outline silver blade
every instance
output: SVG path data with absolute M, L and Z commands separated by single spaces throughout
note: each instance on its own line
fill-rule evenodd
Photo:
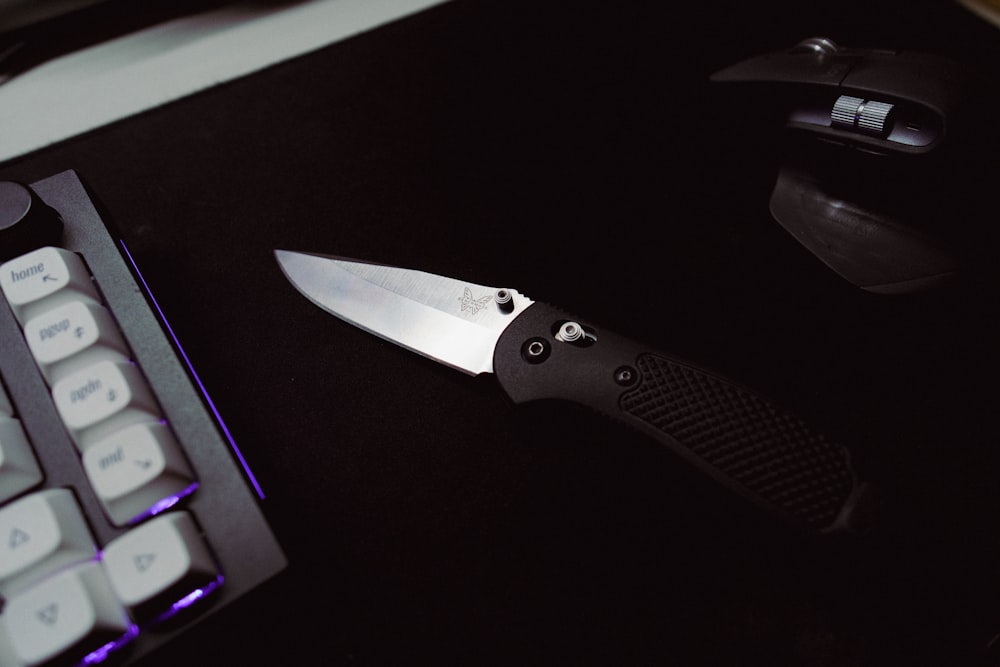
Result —
M 512 298 L 513 308 L 505 313 L 495 301 L 498 289 L 418 271 L 299 252 L 276 250 L 275 255 L 282 270 L 293 285 L 309 299 L 325 310 L 350 323 L 411 350 L 471 374 L 493 372 L 493 352 L 500 334 L 513 319 L 533 302 L 515 290 L 504 289 Z

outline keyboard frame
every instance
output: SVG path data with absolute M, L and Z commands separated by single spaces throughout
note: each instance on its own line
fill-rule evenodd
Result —
M 106 223 L 77 173 L 70 169 L 29 185 L 33 190 L 63 217 L 64 229 L 61 247 L 81 254 L 147 380 L 194 471 L 199 488 L 176 507 L 193 513 L 218 561 L 225 583 L 200 604 L 202 614 L 216 612 L 284 570 L 289 563 L 262 509 L 249 471 L 245 468 L 192 372 L 112 225 Z M 78 452 L 57 413 L 48 388 L 31 355 L 15 316 L 4 300 L 0 308 L 0 378 L 35 452 L 45 480 L 19 497 L 47 488 L 72 487 L 87 517 L 99 549 L 129 528 L 116 527 L 108 520 L 85 475 Z M 199 619 L 194 618 L 141 634 L 124 653 L 125 660 L 114 664 L 131 664 L 181 633 Z

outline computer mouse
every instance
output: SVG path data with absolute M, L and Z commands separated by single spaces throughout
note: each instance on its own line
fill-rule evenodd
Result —
M 812 37 L 782 51 L 755 56 L 716 72 L 709 78 L 733 91 L 725 108 L 727 121 L 749 132 L 777 132 L 774 146 L 780 151 L 778 177 L 768 206 L 773 217 L 831 269 L 863 290 L 886 294 L 919 292 L 952 282 L 967 265 L 966 249 L 977 247 L 976 227 L 988 224 L 975 218 L 982 214 L 982 189 L 994 162 L 986 149 L 995 133 L 984 111 L 989 108 L 980 95 L 986 89 L 975 70 L 949 58 L 928 53 L 872 48 L 843 48 L 827 37 Z

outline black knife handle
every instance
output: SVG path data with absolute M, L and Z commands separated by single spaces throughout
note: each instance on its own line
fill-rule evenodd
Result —
M 852 467 L 848 450 L 757 393 L 724 378 L 645 347 L 617 334 L 595 329 L 550 306 L 536 303 L 517 316 L 502 334 L 493 356 L 496 376 L 512 400 L 518 403 L 541 399 L 569 399 L 643 431 L 739 494 L 797 525 L 819 532 L 853 529 L 861 498 L 868 496 L 867 485 L 861 484 Z M 567 320 L 581 325 L 588 335 L 583 341 L 565 342 L 556 334 Z

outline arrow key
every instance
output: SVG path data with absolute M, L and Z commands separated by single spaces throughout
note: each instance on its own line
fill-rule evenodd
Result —
M 62 656 L 73 659 L 73 664 L 92 664 L 102 661 L 110 652 L 127 644 L 136 634 L 136 629 L 115 597 L 100 563 L 89 561 L 81 565 L 62 571 L 7 600 L 0 621 L 0 664 L 13 667 L 26 667 L 40 665 Z
M 0 593 L 6 597 L 26 588 L 62 567 L 91 559 L 96 555 L 96 547 L 89 528 L 73 493 L 69 489 L 56 488 L 37 492 L 23 497 L 0 509 Z
M 212 554 L 192 516 L 186 512 L 172 512 L 155 518 L 115 539 L 105 547 L 102 561 L 115 592 L 137 621 L 164 620 L 203 597 L 220 585 L 223 579 Z

